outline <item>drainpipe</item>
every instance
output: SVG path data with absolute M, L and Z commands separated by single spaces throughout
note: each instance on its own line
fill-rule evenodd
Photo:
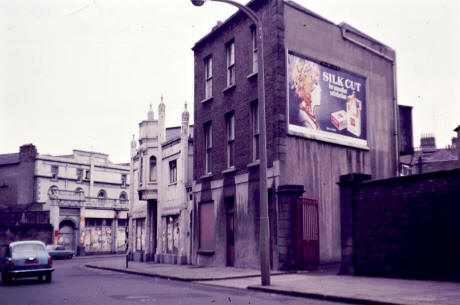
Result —
M 351 37 L 346 35 L 348 30 L 345 25 L 341 25 L 341 32 L 344 39 L 349 41 L 391 62 L 392 63 L 393 85 L 393 94 L 394 120 L 394 129 L 395 151 L 395 159 L 396 163 L 395 172 L 395 176 L 399 176 L 399 111 L 397 101 L 397 93 L 396 70 L 396 53 L 394 58 L 390 57 L 379 51 L 374 49 Z

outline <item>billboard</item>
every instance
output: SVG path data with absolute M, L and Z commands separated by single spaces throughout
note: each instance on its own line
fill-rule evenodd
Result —
M 344 70 L 332 65 L 314 60 L 288 50 L 287 62 L 288 100 L 288 127 L 289 133 L 325 141 L 362 148 L 367 148 L 366 119 L 366 81 L 365 77 Z

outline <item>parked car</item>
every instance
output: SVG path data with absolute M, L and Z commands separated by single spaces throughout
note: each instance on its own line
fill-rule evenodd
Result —
M 51 282 L 53 269 L 52 264 L 53 259 L 46 250 L 45 244 L 40 241 L 20 241 L 7 244 L 3 257 L 0 260 L 0 266 L 2 282 L 5 284 L 9 284 L 14 278 L 37 277 L 41 281 L 44 276 L 47 283 Z
M 70 259 L 73 257 L 74 253 L 74 251 L 65 249 L 66 248 L 62 245 L 61 245 L 49 244 L 51 245 L 47 245 L 46 248 L 48 252 L 49 255 L 56 259 L 57 258 L 66 258 Z

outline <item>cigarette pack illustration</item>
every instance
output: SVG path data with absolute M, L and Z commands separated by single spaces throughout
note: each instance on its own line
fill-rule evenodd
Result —
M 342 130 L 346 128 L 347 126 L 347 115 L 345 111 L 344 110 L 341 110 L 331 113 L 331 121 L 334 126 L 339 130 Z
M 355 97 L 355 93 L 353 91 L 353 95 L 348 96 L 346 105 L 347 111 L 347 122 L 346 126 L 347 130 L 348 131 L 358 137 L 360 137 L 361 133 L 361 101 Z

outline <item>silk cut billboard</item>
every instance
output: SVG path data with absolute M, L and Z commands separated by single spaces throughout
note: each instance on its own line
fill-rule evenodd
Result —
M 302 55 L 289 51 L 287 59 L 288 93 L 289 133 L 339 144 L 363 148 L 367 148 L 366 117 L 366 81 L 365 77 L 344 70 L 338 67 L 311 59 Z

